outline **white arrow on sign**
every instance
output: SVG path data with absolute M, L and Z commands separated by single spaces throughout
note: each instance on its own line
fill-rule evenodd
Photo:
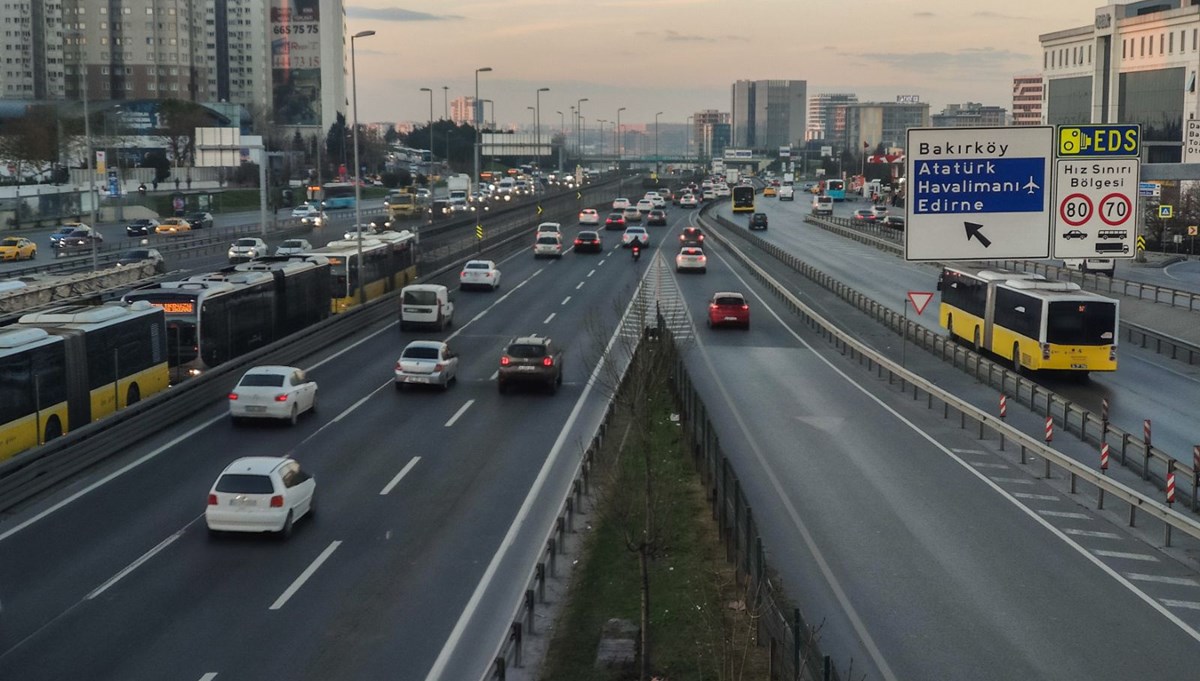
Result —
M 934 294 L 931 292 L 913 291 L 909 291 L 907 295 L 909 300 L 918 314 L 920 316 L 931 300 Z

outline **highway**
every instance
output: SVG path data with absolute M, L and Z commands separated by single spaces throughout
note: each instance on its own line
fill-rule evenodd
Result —
M 643 273 L 685 346 L 686 360 L 763 530 L 771 563 L 810 621 L 822 623 L 822 640 L 842 671 L 871 679 L 1190 678 L 1200 647 L 1200 612 L 1162 603 L 1199 601 L 1197 570 L 1105 513 L 1097 513 L 995 450 L 841 358 L 710 241 L 708 274 L 678 276 L 671 269 L 676 234 L 696 216 L 675 207 L 668 228 L 649 228 L 659 245 L 634 264 L 614 232 L 604 232 L 606 252 L 535 261 L 524 246 L 499 258 L 504 284 L 498 292 L 458 292 L 455 325 L 446 334 L 403 333 L 385 322 L 303 363 L 320 384 L 320 411 L 295 427 L 232 427 L 218 403 L 147 442 L 135 443 L 97 472 L 0 522 L 0 679 L 159 679 L 167 669 L 173 679 L 372 678 L 475 680 L 490 660 L 578 455 L 604 411 L 605 386 L 589 383 L 603 357 Z M 203 524 L 204 495 L 220 470 L 238 455 L 295 455 L 318 479 L 319 511 L 286 543 L 258 537 L 207 538 Z M 931 289 L 933 272 L 801 223 L 802 200 L 791 209 L 761 198 L 772 224 L 765 236 L 870 282 L 863 290 L 884 300 L 915 284 Z M 497 394 L 493 378 L 500 348 L 513 334 L 547 332 L 566 347 L 566 382 L 558 394 Z M 404 342 L 419 337 L 447 337 L 463 359 L 459 383 L 446 392 L 392 390 L 390 369 Z M 741 290 L 751 297 L 753 325 L 749 331 L 704 329 L 704 307 L 715 290 Z M 932 380 L 963 383 L 957 370 L 910 353 L 911 363 Z M 837 313 L 841 309 L 794 275 L 786 284 L 808 302 Z M 885 342 L 887 333 L 845 316 L 870 342 Z M 1124 353 L 1121 374 L 1150 370 Z

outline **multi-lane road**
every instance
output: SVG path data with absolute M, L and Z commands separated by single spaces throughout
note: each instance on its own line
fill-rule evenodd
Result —
M 526 247 L 497 256 L 505 285 L 495 293 L 457 292 L 456 325 L 444 335 L 461 355 L 460 382 L 446 393 L 392 390 L 391 366 L 405 341 L 428 336 L 383 323 L 303 363 L 321 386 L 320 412 L 290 427 L 232 428 L 219 403 L 148 442 L 133 443 L 102 470 L 0 523 L 0 678 L 193 679 L 326 678 L 478 679 L 491 659 L 573 467 L 604 409 L 606 362 L 619 362 L 627 333 L 618 321 L 639 286 L 657 299 L 686 345 L 686 360 L 763 529 L 772 565 L 811 621 L 824 623 L 821 638 L 842 671 L 872 679 L 1189 678 L 1200 649 L 1200 577 L 1196 569 L 1074 498 L 856 368 L 814 336 L 710 239 L 707 274 L 679 276 L 671 268 L 678 231 L 698 216 L 675 207 L 668 228 L 649 228 L 657 245 L 635 264 L 610 231 L 601 255 L 566 253 L 561 260 L 534 260 Z M 286 543 L 254 537 L 206 538 L 202 516 L 207 488 L 228 460 L 250 454 L 295 455 L 318 479 L 319 512 Z M 927 290 L 936 273 L 802 224 L 807 202 L 783 205 L 760 199 L 772 222 L 765 237 L 821 263 L 884 302 L 917 283 Z M 566 347 L 566 383 L 557 395 L 497 392 L 494 377 L 500 348 L 513 334 L 547 333 Z M 740 290 L 751 296 L 752 330 L 708 330 L 703 323 L 704 305 L 715 290 Z M 909 361 L 934 381 L 961 382 L 956 370 L 910 352 Z M 840 314 L 812 285 L 793 276 L 786 284 L 808 302 Z M 1141 381 L 1167 380 L 1126 352 L 1121 371 Z M 840 321 L 883 343 L 885 335 L 848 316 Z M 1195 383 L 1178 368 L 1181 390 Z

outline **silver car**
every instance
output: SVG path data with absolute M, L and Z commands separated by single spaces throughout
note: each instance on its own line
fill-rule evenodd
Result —
M 409 343 L 404 349 L 395 366 L 395 387 L 397 391 L 401 390 L 407 385 L 438 385 L 445 391 L 457 378 L 458 357 L 444 341 L 417 340 Z

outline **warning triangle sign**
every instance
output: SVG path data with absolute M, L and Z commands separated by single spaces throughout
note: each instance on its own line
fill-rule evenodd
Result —
M 931 300 L 934 294 L 932 292 L 910 291 L 908 294 L 908 298 L 919 316 L 923 311 Z

